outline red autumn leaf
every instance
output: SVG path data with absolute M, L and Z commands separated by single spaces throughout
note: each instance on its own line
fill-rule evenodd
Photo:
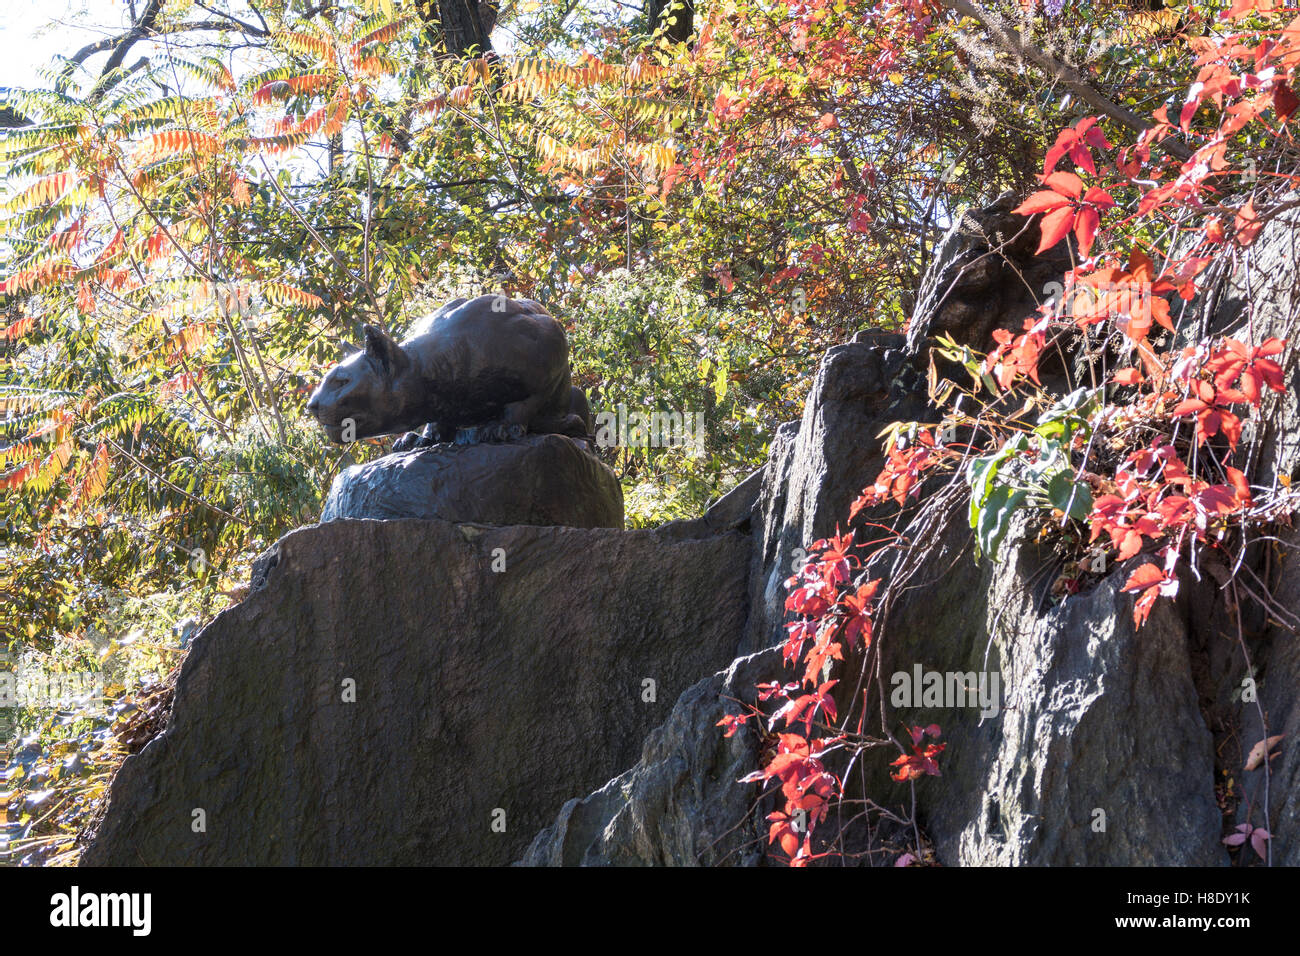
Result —
M 832 721 L 836 716 L 836 707 L 834 699 L 829 696 L 829 691 L 839 681 L 831 680 L 820 685 L 816 692 L 800 696 L 790 701 L 773 715 L 773 721 L 784 717 L 787 727 L 799 720 L 803 721 L 806 734 L 811 732 L 811 723 L 818 710 L 823 710 Z
M 1249 246 L 1255 239 L 1263 226 L 1254 207 L 1252 197 L 1238 212 L 1235 218 L 1236 239 L 1241 246 Z
M 1149 588 L 1162 582 L 1165 577 L 1164 573 L 1158 565 L 1153 563 L 1147 563 L 1135 570 L 1128 579 L 1121 590 L 1125 592 Z
M 1085 257 L 1089 255 L 1095 236 L 1100 224 L 1100 214 L 1093 206 L 1083 206 L 1079 210 L 1074 220 L 1074 229 L 1081 253 Z
M 1115 201 L 1111 195 L 1100 187 L 1095 186 L 1089 188 L 1086 192 L 1083 197 L 1084 202 L 1093 206 L 1100 210 L 1112 208 L 1116 205 Z
M 812 618 L 819 618 L 829 609 L 830 603 L 826 595 L 827 588 L 823 581 L 813 581 L 796 588 L 791 593 L 786 599 L 785 608 L 790 611 Z
M 1249 507 L 1253 501 L 1249 483 L 1242 471 L 1230 466 L 1225 466 L 1225 471 L 1238 502 L 1243 507 Z
M 1214 376 L 1214 382 L 1219 391 L 1219 402 L 1248 402 L 1254 406 L 1259 406 L 1262 386 L 1266 385 L 1276 391 L 1285 390 L 1282 366 L 1268 356 L 1280 353 L 1285 347 L 1285 341 L 1273 338 L 1266 340 L 1261 346 L 1252 348 L 1235 339 L 1226 338 L 1218 349 L 1214 350 L 1203 366 Z
M 1104 494 L 1095 499 L 1093 512 L 1089 516 L 1092 526 L 1090 541 L 1095 541 L 1124 511 L 1126 504 L 1125 499 L 1113 494 Z
M 1153 586 L 1145 591 L 1135 602 L 1134 613 L 1135 627 L 1139 628 L 1143 626 L 1149 615 L 1159 594 L 1159 586 Z
M 1232 412 L 1221 408 L 1218 412 L 1217 429 L 1228 439 L 1229 447 L 1233 452 L 1237 449 L 1242 433 L 1242 423 L 1240 418 Z M 1207 431 L 1207 435 L 1213 436 L 1214 431 Z
M 1185 523 L 1192 517 L 1193 512 L 1190 499 L 1181 495 L 1169 495 L 1161 500 L 1156 507 L 1156 512 L 1167 525 L 1173 525 Z
M 915 727 L 910 728 L 910 734 L 914 746 L 919 746 L 926 735 L 937 738 L 942 734 L 939 725 L 933 723 L 923 728 Z
M 1024 321 L 1025 334 L 1015 336 L 1007 329 L 994 329 L 993 336 L 998 345 L 986 358 L 984 370 L 992 374 L 1002 389 L 1007 389 L 1017 376 L 1023 375 L 1039 385 L 1038 368 L 1039 357 L 1046 346 L 1045 326 L 1031 317 Z
M 1114 200 L 1103 190 L 1095 186 L 1084 195 L 1084 184 L 1076 174 L 1065 172 L 1054 172 L 1041 178 L 1048 189 L 1033 194 L 1012 212 L 1023 215 L 1045 214 L 1040 224 L 1041 240 L 1036 253 L 1041 253 L 1055 245 L 1073 229 L 1085 253 L 1090 247 L 1097 228 L 1100 210 L 1114 206 Z M 1081 201 L 1081 205 L 1075 206 L 1075 200 Z
M 1162 570 L 1158 565 L 1151 563 L 1145 564 L 1132 573 L 1122 589 L 1125 592 L 1140 590 L 1144 591 L 1136 600 L 1134 610 L 1134 623 L 1137 628 L 1142 627 L 1149 615 L 1157 598 L 1162 595 L 1171 597 L 1177 593 L 1178 583 L 1172 569 L 1178 551 L 1169 546 L 1162 552 L 1166 559 L 1166 567 Z
M 845 639 L 850 649 L 854 648 L 860 636 L 865 647 L 870 646 L 872 638 L 871 601 L 879 587 L 879 581 L 875 580 L 860 586 L 854 594 L 844 596 L 841 601 L 841 607 L 847 612 L 849 617 L 845 629 Z
M 1040 224 L 1041 240 L 1036 253 L 1040 254 L 1060 242 L 1073 229 L 1075 218 L 1075 210 L 1073 206 L 1067 205 L 1045 215 Z
M 1063 130 L 1059 134 L 1054 144 L 1045 157 L 1044 175 L 1050 174 L 1061 158 L 1067 155 L 1076 165 L 1090 173 L 1095 175 L 1096 169 L 1089 147 L 1104 149 L 1112 148 L 1102 132 L 1096 125 L 1099 117 L 1083 117 L 1077 126 Z
M 716 723 L 716 726 L 725 726 L 728 728 L 724 737 L 732 737 L 745 723 L 751 715 L 726 715 Z
M 1286 124 L 1300 105 L 1300 99 L 1289 85 L 1284 81 L 1278 81 L 1273 90 L 1272 101 L 1274 109 L 1280 123 Z
M 925 736 L 938 737 L 940 731 L 937 725 L 932 724 L 924 728 L 909 728 L 913 754 L 903 754 L 889 765 L 899 767 L 898 771 L 891 773 L 891 778 L 897 781 L 908 781 L 923 775 L 941 775 L 937 763 L 937 757 L 946 748 L 946 744 L 933 743 L 922 746 L 922 742 Z
M 1084 183 L 1077 175 L 1067 172 L 1054 172 L 1042 178 L 1042 182 L 1052 190 L 1067 197 L 1077 199 L 1084 193 Z
M 793 857 L 798 853 L 800 844 L 800 836 L 793 826 L 793 819 L 786 813 L 779 810 L 767 816 L 767 820 L 772 821 L 769 831 L 769 845 L 774 842 L 778 842 L 782 850 L 788 856 Z
M 1271 13 L 1275 8 L 1276 0 L 1233 0 L 1231 7 L 1222 15 L 1224 19 L 1234 19 L 1247 16 L 1257 11 L 1261 13 Z
M 1142 548 L 1143 540 L 1141 532 L 1131 526 L 1116 526 L 1111 529 L 1112 542 L 1116 546 L 1118 559 L 1125 560 L 1136 555 Z
M 816 683 L 827 664 L 832 660 L 843 661 L 842 646 L 838 641 L 831 641 L 828 636 L 817 641 L 805 657 L 806 666 L 803 678 L 806 683 Z
M 1070 205 L 1069 198 L 1051 190 L 1043 190 L 1030 195 L 1020 206 L 1013 210 L 1014 213 L 1027 216 L 1050 211 Z
M 1113 377 L 1114 382 L 1121 385 L 1134 386 L 1140 384 L 1143 380 L 1141 373 L 1138 369 L 1130 367 L 1118 370 Z
M 1191 499 L 1198 513 L 1207 517 L 1232 513 L 1239 510 L 1240 504 L 1239 498 L 1234 488 L 1223 485 L 1207 485 L 1195 493 Z

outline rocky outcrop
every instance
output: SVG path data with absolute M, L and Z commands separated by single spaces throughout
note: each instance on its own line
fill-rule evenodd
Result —
M 1130 598 L 1118 592 L 1132 566 L 1119 567 L 1088 591 L 1056 604 L 1049 596 L 1054 557 L 1018 535 L 997 564 L 974 561 L 964 515 L 956 515 L 912 581 L 911 600 L 904 600 L 881 637 L 887 686 L 893 687 L 894 676 L 932 673 L 973 675 L 972 684 L 989 677 L 990 705 L 897 707 L 893 715 L 909 726 L 940 724 L 946 744 L 941 776 L 917 783 L 918 814 L 940 861 L 948 865 L 1212 865 L 1226 862 L 1215 790 L 1214 739 L 1201 712 L 1192 670 L 1197 666 L 1189 602 L 1159 604 L 1141 631 L 1135 631 Z M 882 805 L 904 808 L 910 799 L 909 786 L 891 781 L 879 760 L 867 775 L 867 788 Z
M 1060 262 L 1035 263 L 1033 232 L 1009 234 L 1009 204 L 966 215 L 943 242 L 909 336 L 872 333 L 827 352 L 800 419 L 776 430 L 766 465 L 696 519 L 641 532 L 519 525 L 577 523 L 592 513 L 477 512 L 472 481 L 451 506 L 502 528 L 428 521 L 334 521 L 289 535 L 254 567 L 254 595 L 204 629 L 182 671 L 167 731 L 123 766 L 88 862 L 460 862 L 538 865 L 760 865 L 768 861 L 767 798 L 739 779 L 759 768 L 764 745 L 751 722 L 729 739 L 717 722 L 754 701 L 757 682 L 791 678 L 774 646 L 784 637 L 786 584 L 811 542 L 848 527 L 848 507 L 885 464 L 878 434 L 892 421 L 937 421 L 926 395 L 927 337 L 946 333 L 983 348 L 993 328 L 1016 328 L 1059 274 Z M 937 723 L 943 728 L 942 775 L 915 782 L 916 823 L 942 865 L 1223 865 L 1235 860 L 1221 840 L 1239 822 L 1270 827 L 1274 863 L 1300 864 L 1300 751 L 1286 742 L 1268 766 L 1244 772 L 1247 750 L 1266 733 L 1300 736 L 1300 573 L 1292 557 L 1300 536 L 1284 528 L 1275 547 L 1254 547 L 1239 573 L 1259 575 L 1279 605 L 1268 615 L 1224 599 L 1232 570 L 1208 560 L 1185 572 L 1178 599 L 1158 602 L 1141 631 L 1132 624 L 1133 596 L 1119 592 L 1135 561 L 1110 568 L 1080 594 L 1053 593 L 1061 562 L 1016 519 L 996 563 L 976 558 L 964 511 L 928 508 L 898 516 L 892 506 L 862 515 L 925 545 L 910 564 L 889 548 L 872 557 L 872 574 L 893 581 L 900 595 L 875 636 L 883 680 L 934 672 L 996 682 L 988 702 L 914 701 L 890 705 L 895 726 Z M 483 482 L 501 445 L 397 455 L 374 464 L 357 487 L 334 494 L 326 516 L 396 517 L 387 482 L 410 480 L 411 508 L 429 508 L 441 455 L 482 456 Z M 1243 302 L 1241 276 L 1233 273 L 1207 312 L 1226 331 L 1248 320 L 1278 336 L 1295 320 L 1292 228 L 1271 227 L 1255 252 L 1277 284 L 1268 303 Z M 1251 438 L 1265 475 L 1295 469 L 1300 404 L 1294 389 L 1282 397 L 1277 429 Z M 888 757 L 875 751 L 855 771 L 851 794 L 910 815 L 914 790 L 889 778 Z M 913 837 L 880 828 L 854 847 L 864 862 L 892 863 Z M 569 468 L 553 435 L 535 447 L 560 457 L 540 470 Z M 853 680 L 838 688 L 841 714 L 852 711 Z M 356 680 L 356 703 L 344 703 L 345 681 Z M 194 810 L 205 810 L 206 832 L 193 831 Z M 1242 698 L 1250 677 L 1260 701 Z
M 881 470 L 885 459 L 877 433 L 894 420 L 925 420 L 929 415 L 923 380 L 909 358 L 902 335 L 878 336 L 832 348 L 826 354 L 815 377 L 801 422 L 781 425 L 772 441 L 754 516 L 754 554 L 750 580 L 751 602 L 755 609 L 746 631 L 745 652 L 755 652 L 784 640 L 784 582 L 802 564 L 808 543 L 846 527 L 849 507 Z
M 598 787 L 637 760 L 645 734 L 663 722 L 680 693 L 732 659 L 746 616 L 747 536 L 731 533 L 674 542 L 653 533 L 516 526 L 494 529 L 432 521 L 340 521 L 301 529 L 285 537 L 259 566 L 261 587 L 244 602 L 220 615 L 195 638 L 177 683 L 173 711 L 165 731 L 124 763 L 112 785 L 107 812 L 83 859 L 87 865 L 178 864 L 504 864 L 518 857 L 566 798 Z
M 998 565 L 975 561 L 964 514 L 953 515 L 922 568 L 915 572 L 886 636 L 886 675 L 923 671 L 997 673 L 1002 693 L 996 715 L 982 717 L 977 708 L 900 708 L 901 721 L 941 724 L 947 744 L 941 778 L 926 778 L 917 785 L 918 814 L 940 861 L 949 865 L 1204 865 L 1226 862 L 1216 804 L 1214 742 L 1199 709 L 1187 602 L 1159 607 L 1140 634 L 1134 632 L 1129 597 L 1117 594 L 1126 572 L 1119 568 L 1092 591 L 1055 608 L 1045 598 L 1052 558 L 1023 541 L 1012 541 Z M 761 863 L 766 843 L 754 786 L 734 782 L 758 768 L 758 742 L 749 728 L 727 741 L 715 725 L 723 714 L 740 712 L 734 699 L 754 701 L 752 683 L 790 678 L 775 652 L 747 657 L 684 693 L 666 723 L 648 738 L 640 763 L 588 797 L 570 801 L 522 859 L 527 864 Z M 848 344 L 827 353 L 800 423 L 782 428 L 773 444 L 756 513 L 748 648 L 769 646 L 782 635 L 784 583 L 808 542 L 843 527 L 849 505 L 884 463 L 877 447 L 861 440 L 911 408 L 898 341 Z M 909 788 L 890 779 L 882 759 L 867 779 L 872 800 L 902 810 L 910 800 Z
M 443 443 L 425 449 L 391 454 L 366 464 L 350 467 L 336 477 L 323 509 L 321 521 L 349 518 L 397 519 L 430 518 L 459 522 L 500 525 L 520 524 L 590 528 L 623 528 L 622 489 L 615 474 L 592 454 L 583 441 L 548 433 L 502 443 L 457 444 Z
M 883 675 L 934 672 L 998 676 L 997 707 L 899 706 L 899 724 L 940 724 L 946 744 L 941 776 L 916 783 L 916 818 L 944 865 L 1225 865 L 1233 859 L 1220 840 L 1233 824 L 1264 821 L 1263 768 L 1243 773 L 1246 751 L 1264 735 L 1258 712 L 1268 715 L 1268 734 L 1300 734 L 1300 640 L 1292 630 L 1248 612 L 1242 637 L 1218 590 L 1229 569 L 1185 570 L 1181 597 L 1158 603 L 1142 630 L 1134 630 L 1131 596 L 1119 592 L 1136 561 L 1113 568 L 1087 591 L 1060 601 L 1050 594 L 1059 560 L 1026 539 L 1023 520 L 1012 530 L 998 563 L 976 560 L 964 512 L 899 524 L 904 536 L 931 538 L 926 560 L 909 570 L 906 591 L 881 638 Z M 826 353 L 800 422 L 783 425 L 774 436 L 752 522 L 751 613 L 743 649 L 757 653 L 783 638 L 785 581 L 802 561 L 807 543 L 846 527 L 849 506 L 885 463 L 876 436 L 890 421 L 935 421 L 920 379 L 928 336 L 943 333 L 985 348 L 993 328 L 1014 328 L 1051 290 L 1065 264 L 1046 261 L 1025 272 L 1038 237 L 1006 236 L 1008 204 L 964 216 L 940 248 L 909 337 L 874 334 Z M 762 863 L 765 859 L 764 802 L 740 810 L 758 788 L 733 783 L 759 767 L 759 742 L 749 728 L 724 743 L 715 721 L 755 698 L 738 687 L 741 672 L 765 681 L 790 678 L 771 653 L 738 659 L 733 668 L 692 687 L 648 741 L 640 763 L 588 797 L 571 800 L 521 861 L 530 864 Z M 1274 225 L 1253 254 L 1269 268 L 1267 301 L 1253 307 L 1257 334 L 1295 335 L 1295 226 Z M 1300 863 L 1300 750 L 1284 746 L 1269 766 L 1274 863 Z M 1293 470 L 1300 425 L 1294 376 L 1275 430 L 1261 438 L 1265 474 Z M 884 759 L 875 761 L 861 787 L 873 801 L 905 812 L 911 789 L 890 779 Z M 1300 572 L 1290 562 L 1271 579 L 1277 604 L 1288 611 L 1300 604 Z M 1218 327 L 1241 325 L 1245 282 L 1234 274 L 1219 308 L 1234 310 Z M 1261 707 L 1240 698 L 1246 672 L 1240 641 L 1251 654 Z M 874 573 L 887 577 L 897 571 L 887 552 L 876 559 Z M 725 806 L 732 816 L 729 830 L 717 819 Z M 889 849 L 880 838 L 863 850 Z M 898 847 L 876 859 L 895 860 Z
M 1244 568 L 1235 569 L 1242 586 L 1256 594 L 1267 593 L 1272 603 L 1267 613 L 1243 590 L 1239 618 L 1206 598 L 1233 577 L 1233 569 L 1217 568 L 1214 581 L 1196 587 L 1197 608 L 1192 615 L 1205 663 L 1199 684 L 1203 707 L 1214 727 L 1216 752 L 1220 754 L 1218 771 L 1231 825 L 1265 826 L 1275 835 L 1271 847 L 1273 865 L 1300 866 L 1300 747 L 1300 653 L 1300 566 L 1296 558 L 1300 535 L 1294 527 L 1279 528 L 1275 542 L 1252 550 Z M 1287 375 L 1285 392 L 1266 392 L 1261 416 L 1248 418 L 1242 443 L 1260 485 L 1300 479 L 1300 377 L 1295 356 L 1300 330 L 1300 211 L 1294 193 L 1280 198 L 1280 214 L 1270 218 L 1251 247 L 1216 265 L 1219 276 L 1209 275 L 1195 304 L 1197 324 L 1183 323 L 1256 345 L 1272 336 L 1292 342 L 1283 360 Z M 1251 748 L 1266 737 L 1282 737 L 1268 766 L 1244 771 Z M 1252 680 L 1258 701 L 1242 693 Z

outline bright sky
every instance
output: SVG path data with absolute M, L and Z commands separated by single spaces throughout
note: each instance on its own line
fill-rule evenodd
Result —
M 1 0 L 0 5 L 0 87 L 29 87 L 42 85 L 38 73 L 56 55 L 70 56 L 83 46 L 106 35 L 119 33 L 127 17 L 125 0 Z

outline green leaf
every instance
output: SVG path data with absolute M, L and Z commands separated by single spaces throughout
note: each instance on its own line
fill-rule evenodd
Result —
M 1054 507 L 1077 520 L 1085 519 L 1093 508 L 1093 499 L 1091 489 L 1086 483 L 1076 483 L 1071 472 L 1063 469 L 1050 479 L 1047 486 L 1048 497 Z
M 980 552 L 996 561 L 997 552 L 1009 529 L 1012 518 L 1028 496 L 1028 491 L 1016 490 L 1007 485 L 998 485 L 989 495 L 980 511 L 977 525 L 975 529 Z

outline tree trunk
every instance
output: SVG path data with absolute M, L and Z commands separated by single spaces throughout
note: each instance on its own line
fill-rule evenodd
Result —
M 693 34 L 693 23 L 695 8 L 695 0 L 648 0 L 648 11 L 652 30 L 658 29 L 661 25 L 665 25 L 665 34 L 671 42 L 687 43 Z
M 472 52 L 485 56 L 491 56 L 490 32 L 495 25 L 498 9 L 496 0 L 421 0 L 417 4 L 417 9 L 422 19 L 428 24 L 431 38 L 441 39 L 445 44 L 448 55 L 462 59 Z

